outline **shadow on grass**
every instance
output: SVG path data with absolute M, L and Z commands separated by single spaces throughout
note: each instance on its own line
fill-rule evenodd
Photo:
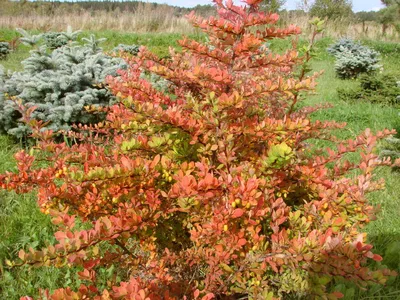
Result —
M 400 299 L 400 276 L 394 276 L 389 278 L 385 285 L 372 284 L 365 290 L 348 281 L 338 280 L 332 286 L 332 291 L 338 291 L 344 294 L 344 300 L 396 300 Z M 388 268 L 400 274 L 400 234 L 397 233 L 389 234 L 369 235 L 369 241 L 374 247 L 373 252 L 382 256 L 384 261 L 378 262 L 373 262 L 368 266 L 372 269 Z

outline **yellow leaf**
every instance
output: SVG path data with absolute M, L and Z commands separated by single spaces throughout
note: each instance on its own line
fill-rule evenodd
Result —
M 234 273 L 234 271 L 231 267 L 224 263 L 220 263 L 220 267 L 224 270 L 230 273 Z

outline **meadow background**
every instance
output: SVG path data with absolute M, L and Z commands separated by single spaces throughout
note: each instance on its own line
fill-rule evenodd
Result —
M 114 8 L 96 9 L 87 4 L 49 3 L 34 3 L 24 2 L 20 7 L 12 6 L 2 6 L 0 13 L 0 40 L 13 41 L 19 37 L 16 27 L 28 29 L 33 33 L 64 30 L 69 24 L 75 29 L 83 29 L 81 36 L 87 36 L 92 33 L 99 37 L 104 37 L 108 39 L 102 45 L 107 52 L 119 44 L 129 44 L 144 45 L 160 56 L 168 56 L 168 47 L 179 47 L 177 42 L 183 34 L 197 40 L 204 40 L 204 36 L 189 26 L 184 16 L 189 11 L 164 5 L 138 4 L 135 9 L 126 11 L 117 3 L 108 3 Z M 340 101 L 337 92 L 338 88 L 352 88 L 359 84 L 357 80 L 342 80 L 335 77 L 334 60 L 325 49 L 339 37 L 345 35 L 356 39 L 381 53 L 382 72 L 398 73 L 400 69 L 400 46 L 398 42 L 399 36 L 394 27 L 388 27 L 384 36 L 381 24 L 374 22 L 353 22 L 347 19 L 340 22 L 328 22 L 324 35 L 317 42 L 317 56 L 312 62 L 313 71 L 324 70 L 315 94 L 304 99 L 302 105 L 311 105 L 331 103 L 333 108 L 322 110 L 313 114 L 313 119 L 345 122 L 349 125 L 336 133 L 339 138 L 353 138 L 366 128 L 370 128 L 375 131 L 387 128 L 400 130 L 399 107 L 360 101 L 356 102 Z M 0 195 L 0 299 L 17 299 L 24 295 L 37 295 L 39 287 L 52 289 L 69 286 L 75 288 L 79 286 L 79 281 L 68 268 L 57 269 L 52 267 L 36 269 L 21 268 L 10 270 L 5 267 L 4 260 L 16 258 L 21 248 L 38 248 L 54 241 L 53 230 L 49 217 L 39 212 L 35 200 L 35 194 L 21 196 L 1 190 Z M 386 189 L 371 195 L 370 199 L 373 204 L 382 207 L 377 220 L 370 223 L 366 230 L 376 253 L 381 254 L 385 259 L 380 263 L 400 272 L 400 173 L 388 168 L 381 168 L 376 176 L 385 178 Z M 375 286 L 366 292 L 345 282 L 335 282 L 336 289 L 340 289 L 345 295 L 345 299 L 400 299 L 400 280 L 393 278 L 384 286 Z M 25 145 L 3 134 L 0 138 L 0 172 L 15 170 L 13 153 Z M 21 61 L 29 56 L 29 48 L 20 44 L 6 59 L 0 62 L 7 70 L 16 71 L 21 69 Z M 305 29 L 300 41 L 307 40 L 309 15 L 296 12 L 282 12 L 282 24 L 293 23 Z M 289 40 L 273 41 L 272 48 L 279 51 L 283 50 L 290 44 Z M 206 7 L 197 7 L 197 11 L 204 16 L 213 13 Z M 104 270 L 104 276 L 117 271 L 111 268 Z

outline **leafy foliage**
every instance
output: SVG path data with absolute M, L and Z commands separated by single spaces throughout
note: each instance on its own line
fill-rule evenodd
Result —
M 364 40 L 363 43 L 364 44 L 378 52 L 382 55 L 394 57 L 392 56 L 400 56 L 400 43 L 392 42 L 388 42 L 369 40 Z
M 2 130 L 17 137 L 23 137 L 30 133 L 29 127 L 18 120 L 22 117 L 15 99 L 16 98 L 28 107 L 37 107 L 32 117 L 49 123 L 47 128 L 57 131 L 69 129 L 72 123 L 88 124 L 101 120 L 100 115 L 96 116 L 83 111 L 83 107 L 87 105 L 110 105 L 115 99 L 104 85 L 104 80 L 107 75 L 116 75 L 116 71 L 127 65 L 121 59 L 109 57 L 102 53 L 97 41 L 89 39 L 85 45 L 81 46 L 66 45 L 49 53 L 47 48 L 43 46 L 38 49 L 31 51 L 31 56 L 22 62 L 24 70 L 20 72 L 16 72 L 6 79 L 0 90 L 4 97 L 0 103 L 0 125 Z
M 260 6 L 261 6 L 261 9 L 270 12 L 276 12 L 278 11 L 285 5 L 286 1 L 287 0 L 263 0 Z
M 335 20 L 337 20 L 351 16 L 353 14 L 352 9 L 352 1 L 348 0 L 315 0 L 311 6 L 310 13 L 313 16 Z
M 5 59 L 7 57 L 10 52 L 10 47 L 8 42 L 0 42 L 0 60 Z
M 376 140 L 391 135 L 390 131 L 379 132 L 375 137 L 368 129 L 354 140 L 340 141 L 330 135 L 330 130 L 345 126 L 334 122 L 312 122 L 308 115 L 319 108 L 294 109 L 301 95 L 314 88 L 317 74 L 308 76 L 305 66 L 310 54 L 300 57 L 295 47 L 282 54 L 275 54 L 259 47 L 268 40 L 299 34 L 300 30 L 294 26 L 283 29 L 275 28 L 279 15 L 260 12 L 258 0 L 247 0 L 248 7 L 235 6 L 231 1 L 218 1 L 218 18 L 203 19 L 190 14 L 189 21 L 209 35 L 213 48 L 189 39 L 182 40 L 183 53 L 171 52 L 171 59 L 160 59 L 144 48 L 137 57 L 128 57 L 129 69 L 116 77 L 108 77 L 110 87 L 121 100 L 120 104 L 101 109 L 88 107 L 89 111 L 108 111 L 107 120 L 94 126 L 82 126 L 80 132 L 68 134 L 79 142 L 69 147 L 52 139 L 52 131 L 42 131 L 43 124 L 31 118 L 35 109 L 27 108 L 23 117 L 34 128 L 33 135 L 42 141 L 29 152 L 21 151 L 16 154 L 19 172 L 0 175 L 1 187 L 23 193 L 38 188 L 38 202 L 43 212 L 50 214 L 59 230 L 55 235 L 57 243 L 39 250 L 21 250 L 17 261 L 7 263 L 11 266 L 26 265 L 80 266 L 79 278 L 84 282 L 78 290 L 67 288 L 43 292 L 43 298 L 154 299 L 211 299 L 225 296 L 272 300 L 289 296 L 337 299 L 343 294 L 327 292 L 327 286 L 336 276 L 366 287 L 368 283 L 384 283 L 392 272 L 385 269 L 371 270 L 364 265 L 370 260 L 381 261 L 381 257 L 373 253 L 361 228 L 374 217 L 374 209 L 367 201 L 366 194 L 381 187 L 381 183 L 372 180 L 372 172 L 377 166 L 390 163 L 378 159 L 373 151 Z M 143 70 L 156 74 L 172 83 L 167 93 L 161 92 L 142 76 Z M 317 154 L 307 146 L 310 139 L 331 140 L 337 147 Z M 102 268 L 111 265 L 119 272 L 108 277 L 106 287 L 97 284 Z M 361 153 L 360 161 L 352 163 L 345 159 L 345 154 L 354 152 Z M 357 176 L 344 176 L 356 170 Z
M 383 34 L 386 34 L 386 29 L 389 25 L 393 25 L 397 31 L 398 32 L 400 32 L 400 20 L 399 22 L 400 14 L 400 1 L 398 0 L 391 0 L 387 1 L 382 1 L 382 3 L 386 5 L 386 7 L 380 10 L 379 13 L 379 20 L 383 25 Z
M 377 21 L 378 17 L 378 13 L 375 11 L 360 11 L 356 13 L 355 14 L 355 15 L 358 21 L 364 22 L 373 21 Z
M 347 38 L 343 38 L 328 48 L 328 52 L 333 55 L 334 55 L 336 59 L 335 68 L 337 76 L 342 79 L 354 78 L 363 73 L 371 73 L 377 70 L 380 66 L 378 65 L 379 61 L 379 53 L 365 46 L 360 43 Z
M 400 104 L 400 87 L 398 83 L 399 79 L 398 76 L 391 74 L 376 74 L 374 75 L 364 75 L 360 76 L 360 83 L 359 87 L 352 89 L 347 90 L 345 89 L 338 89 L 339 99 L 346 101 L 367 101 L 384 104 Z

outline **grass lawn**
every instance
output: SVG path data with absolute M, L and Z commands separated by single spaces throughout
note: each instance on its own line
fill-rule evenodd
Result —
M 336 132 L 340 138 L 353 138 L 366 128 L 370 128 L 375 131 L 387 128 L 396 128 L 400 130 L 399 108 L 363 102 L 353 103 L 340 101 L 336 91 L 337 87 L 351 87 L 358 83 L 354 80 L 340 80 L 335 77 L 334 70 L 334 61 L 325 52 L 325 46 L 332 40 L 324 39 L 319 43 L 321 48 L 320 54 L 313 63 L 313 70 L 325 70 L 324 74 L 319 78 L 319 85 L 315 94 L 304 100 L 304 105 L 310 106 L 328 102 L 333 104 L 334 108 L 322 110 L 313 114 L 315 120 L 332 120 L 348 123 L 346 129 Z M 6 259 L 12 259 L 16 257 L 20 248 L 39 247 L 44 246 L 46 241 L 53 241 L 53 229 L 48 216 L 41 214 L 37 209 L 34 195 L 25 195 L 21 196 L 1 191 L 0 196 L 0 264 Z M 376 221 L 372 222 L 366 229 L 370 239 L 375 247 L 375 251 L 383 256 L 385 260 L 376 264 L 385 265 L 400 272 L 400 172 L 394 172 L 388 168 L 382 168 L 376 173 L 376 177 L 383 177 L 386 182 L 386 189 L 370 195 L 371 202 L 382 207 Z M 39 287 L 53 289 L 57 287 L 68 286 L 75 287 L 79 286 L 79 281 L 72 272 L 67 269 L 43 268 L 29 270 L 25 268 L 8 271 L 4 266 L 0 265 L 0 299 L 17 299 L 24 295 L 36 296 Z M 168 46 L 177 46 L 178 34 L 126 34 L 115 32 L 95 32 L 96 36 L 108 38 L 104 46 L 105 50 L 109 50 L 120 43 L 148 45 L 150 49 L 162 56 L 168 55 Z M 385 286 L 374 286 L 368 291 L 363 291 L 345 282 L 337 282 L 336 287 L 346 295 L 345 299 L 400 299 L 400 279 L 393 279 Z M 11 170 L 15 167 L 11 156 L 21 146 L 5 136 L 0 136 L 0 171 Z M 7 60 L 1 62 L 6 69 L 21 70 L 20 61 L 28 56 L 28 47 L 21 46 L 15 53 L 11 54 Z M 389 52 L 382 56 L 384 70 L 395 71 L 400 68 L 400 54 L 396 52 Z M 7 39 L 16 35 L 14 31 L 0 29 L 0 34 Z M 284 43 L 273 46 L 280 48 Z M 377 45 L 376 42 L 370 42 L 371 46 Z M 198 34 L 195 39 L 203 39 Z

